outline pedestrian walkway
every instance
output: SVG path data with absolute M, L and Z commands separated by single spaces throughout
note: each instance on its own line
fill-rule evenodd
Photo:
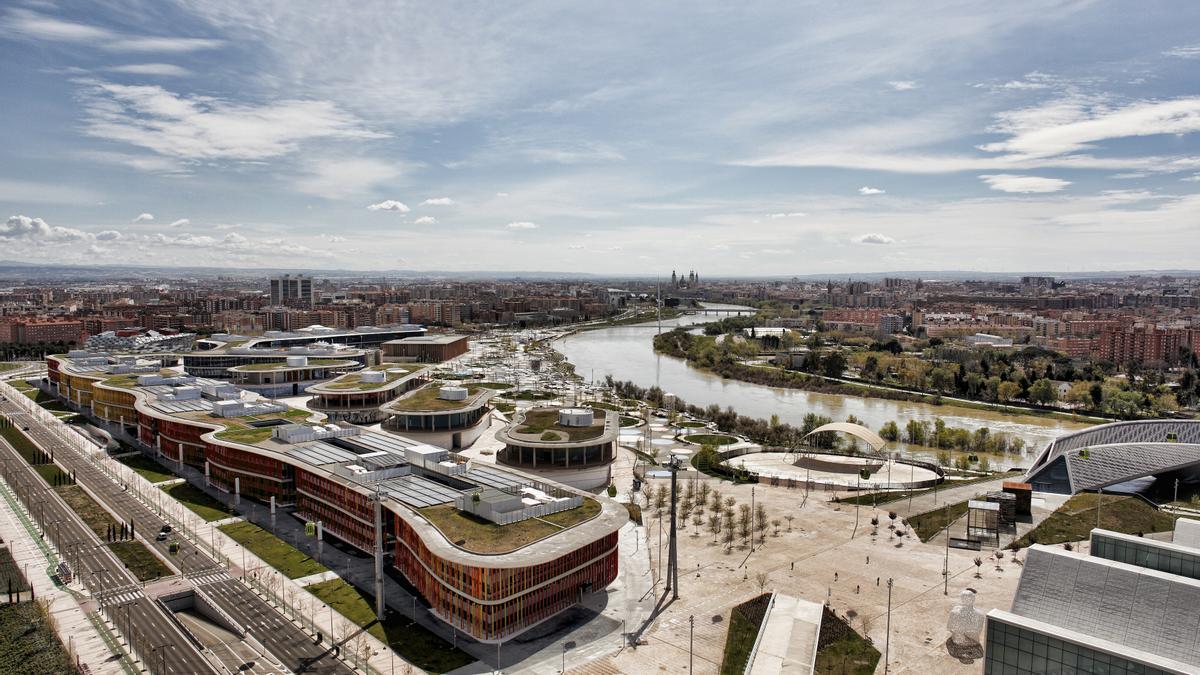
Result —
M 79 663 L 88 664 L 93 672 L 109 672 L 115 663 L 115 653 L 101 634 L 102 628 L 93 622 L 80 604 L 80 600 L 66 589 L 57 585 L 47 572 L 57 564 L 57 558 L 42 539 L 29 531 L 21 518 L 6 499 L 0 499 L 0 535 L 7 544 L 18 567 L 22 569 L 36 597 L 48 602 L 48 609 L 59 637 L 68 652 L 73 652 Z M 7 486 L 0 481 L 0 490 L 7 492 Z

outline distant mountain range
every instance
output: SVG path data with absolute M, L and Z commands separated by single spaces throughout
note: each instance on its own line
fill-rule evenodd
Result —
M 366 270 L 267 268 L 170 267 L 134 265 L 80 265 L 29 263 L 14 261 L 0 261 L 0 283 L 8 284 L 24 282 L 137 281 L 149 282 L 174 279 L 227 278 L 259 278 L 282 273 L 305 273 L 321 278 L 353 280 L 418 279 L 463 281 L 474 280 L 568 280 L 595 281 L 610 279 L 656 281 L 668 279 L 669 273 L 654 277 L 643 274 L 598 274 L 575 272 L 511 271 Z M 877 281 L 887 277 L 913 279 L 958 281 L 971 280 L 1016 280 L 1023 276 L 1048 276 L 1071 280 L 1096 279 L 1117 279 L 1132 276 L 1200 276 L 1200 270 L 1119 270 L 1079 272 L 1025 271 L 1012 273 L 954 270 L 935 270 L 872 272 L 856 272 L 755 276 L 711 275 L 703 278 L 714 280 L 743 279 L 749 281 L 786 281 L 794 279 L 802 281 L 847 280 Z

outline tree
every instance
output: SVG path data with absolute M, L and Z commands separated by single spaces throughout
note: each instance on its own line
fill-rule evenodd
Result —
M 983 562 L 980 557 L 975 557 L 973 561 L 975 566 L 976 566 L 977 570 L 975 574 L 975 578 L 981 578 L 980 568 L 981 568 Z
M 1018 397 L 1022 389 L 1018 383 L 1010 381 L 1005 381 L 1000 383 L 997 392 L 998 400 L 1002 402 L 1008 402 Z
M 1029 398 L 1031 402 L 1041 405 L 1050 405 L 1057 401 L 1057 389 L 1054 383 L 1048 379 L 1044 378 L 1035 381 L 1029 388 Z
M 773 530 L 773 536 L 778 537 L 780 533 L 782 522 L 779 518 L 774 518 L 776 519 L 772 519 L 771 523 Z
M 900 431 L 895 421 L 890 420 L 881 427 L 879 434 L 882 438 L 890 442 L 898 441 L 900 437 Z
M 766 572 L 761 572 L 756 574 L 755 578 L 756 582 L 760 589 L 760 593 L 764 592 L 766 583 L 769 581 L 769 576 Z
M 1077 381 L 1072 384 L 1069 389 L 1066 396 L 1067 402 L 1081 407 L 1089 407 L 1092 403 L 1090 391 L 1091 383 L 1086 381 Z
M 661 512 L 663 511 L 667 502 L 668 496 L 666 487 L 660 484 L 654 494 L 654 507 L 656 511 Z
M 838 378 L 842 376 L 847 366 L 847 362 L 845 357 L 840 350 L 835 349 L 825 356 L 821 361 L 821 370 L 824 375 L 828 377 Z
M 748 543 L 751 536 L 753 527 L 752 518 L 752 513 L 749 505 L 743 504 L 739 506 L 738 519 L 738 534 L 744 543 Z
M 790 514 L 785 516 L 785 518 L 788 524 L 788 532 L 792 532 L 792 522 L 794 519 L 796 517 Z
M 889 511 L 888 516 L 891 522 L 889 525 L 889 529 L 895 529 L 895 521 L 898 515 L 895 511 Z

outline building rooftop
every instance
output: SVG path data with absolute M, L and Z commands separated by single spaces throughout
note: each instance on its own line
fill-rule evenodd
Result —
M 442 387 L 449 386 L 444 382 L 436 381 L 409 393 L 383 406 L 385 411 L 400 413 L 448 412 L 474 408 L 482 405 L 495 394 L 495 390 L 475 385 L 467 384 L 462 387 L 466 389 L 466 398 L 454 400 L 441 397 Z
M 426 335 L 402 338 L 385 342 L 384 344 L 424 344 L 439 345 L 450 344 L 464 339 L 468 339 L 468 336 L 455 334 L 428 334 Z
M 614 440 L 619 432 L 619 415 L 613 412 L 601 409 L 582 408 L 578 409 L 567 409 L 556 407 L 541 407 L 515 413 L 509 426 L 497 434 L 497 439 L 504 443 L 542 445 L 549 447 L 558 444 L 571 444 L 587 441 L 604 442 Z M 592 422 L 585 426 L 574 426 L 561 423 L 560 412 L 576 412 L 591 411 Z
M 376 365 L 354 373 L 349 373 L 323 383 L 309 387 L 308 392 L 312 394 L 333 394 L 372 391 L 398 387 L 405 382 L 415 378 L 424 376 L 426 366 L 414 364 L 389 364 Z M 382 373 L 382 379 L 373 381 L 381 376 L 371 373 Z

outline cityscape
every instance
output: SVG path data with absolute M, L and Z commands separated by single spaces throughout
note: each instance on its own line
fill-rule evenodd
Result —
M 17 0 L 0 8 L 1 78 L 17 93 L 0 114 L 0 205 L 9 209 L 0 231 L 0 672 L 18 674 L 323 673 L 657 675 L 1200 673 L 1200 173 L 1197 8 L 1178 3 L 1045 2 L 618 6 L 537 2 L 500 6 L 108 0 L 86 6 Z

